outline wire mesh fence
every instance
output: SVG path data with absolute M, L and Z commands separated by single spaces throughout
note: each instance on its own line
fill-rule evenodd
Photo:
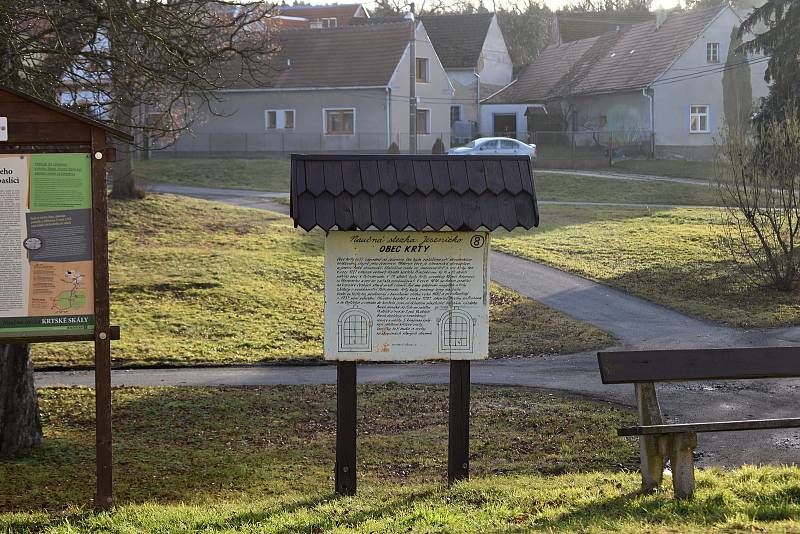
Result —
M 407 133 L 372 133 L 356 132 L 352 134 L 332 135 L 321 133 L 304 133 L 289 131 L 273 132 L 203 132 L 186 134 L 173 145 L 151 153 L 156 157 L 283 157 L 293 153 L 385 153 L 390 152 L 409 153 L 409 137 Z M 565 131 L 497 132 L 496 137 L 511 137 L 527 144 L 535 144 L 537 148 L 536 167 L 544 169 L 586 169 L 609 168 L 619 162 L 627 160 L 645 160 L 654 158 L 654 136 L 650 130 L 617 130 L 613 131 Z M 454 139 L 449 131 L 417 135 L 418 153 L 431 153 L 437 139 L 441 139 L 443 150 L 462 144 L 469 139 Z

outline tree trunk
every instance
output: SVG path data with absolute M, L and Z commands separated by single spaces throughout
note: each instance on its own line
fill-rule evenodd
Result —
M 34 377 L 29 345 L 0 345 L 0 455 L 7 455 L 41 443 L 43 438 L 36 391 L 34 385 Z
M 112 189 L 111 196 L 115 198 L 132 199 L 141 197 L 133 172 L 132 150 L 129 144 L 122 142 L 116 144 L 117 160 L 111 165 Z

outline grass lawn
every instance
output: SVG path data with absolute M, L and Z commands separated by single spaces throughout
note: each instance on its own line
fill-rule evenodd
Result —
M 93 488 L 93 397 L 90 389 L 58 388 L 39 390 L 46 438 L 43 445 L 16 457 L 0 460 L 0 532 L 342 532 L 441 532 L 620 531 L 625 532 L 800 531 L 800 472 L 795 468 L 745 468 L 733 471 L 699 471 L 697 497 L 691 502 L 676 502 L 669 487 L 652 495 L 638 495 L 637 441 L 614 437 L 614 427 L 634 421 L 633 411 L 530 389 L 473 387 L 470 469 L 472 480 L 448 489 L 444 483 L 447 459 L 447 394 L 445 386 L 362 385 L 359 390 L 359 496 L 338 499 L 333 494 L 335 387 L 331 386 L 292 386 L 253 388 L 115 388 L 115 477 L 117 506 L 112 512 L 95 515 L 87 510 Z
M 136 366 L 161 364 L 178 365 L 241 363 L 296 359 L 320 359 L 322 354 L 323 264 L 322 233 L 295 230 L 287 217 L 269 212 L 180 197 L 153 194 L 143 201 L 111 201 L 110 206 L 110 254 L 112 322 L 121 326 L 123 339 L 113 344 L 114 365 Z M 610 346 L 614 341 L 604 332 L 509 291 L 494 286 L 491 305 L 490 354 L 496 356 L 557 354 Z M 82 343 L 34 345 L 33 354 L 36 368 L 92 365 L 90 345 Z
M 745 327 L 759 327 L 800 324 L 800 292 L 787 293 L 750 286 L 727 255 L 715 246 L 723 231 L 716 209 L 631 209 L 543 205 L 541 209 L 541 226 L 531 231 L 502 232 L 493 237 L 494 249 L 536 260 L 573 272 L 698 317 Z
M 615 162 L 612 168 L 614 171 L 675 177 L 688 178 L 711 181 L 715 178 L 713 162 L 697 161 L 669 160 L 652 160 L 646 159 L 638 160 L 632 159 Z
M 643 204 L 719 205 L 719 194 L 713 187 L 666 182 L 650 181 L 633 181 L 561 174 L 556 172 L 539 171 L 535 173 L 536 196 L 541 200 L 556 201 L 582 201 Z
M 214 188 L 225 188 L 285 192 L 289 192 L 290 163 L 289 159 L 231 159 L 209 158 L 160 158 L 144 161 L 136 161 L 134 171 L 137 179 L 141 181 Z

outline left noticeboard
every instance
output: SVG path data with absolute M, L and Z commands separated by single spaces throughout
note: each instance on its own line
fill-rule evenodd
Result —
M 87 153 L 0 154 L 0 343 L 5 338 L 64 336 L 84 336 L 93 333 L 95 325 L 93 255 L 91 158 Z

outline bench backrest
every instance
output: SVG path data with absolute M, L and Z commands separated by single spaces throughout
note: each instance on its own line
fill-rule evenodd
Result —
M 764 347 L 760 348 L 665 350 L 598 352 L 598 358 L 602 381 L 606 384 L 725 379 L 747 379 L 800 377 L 800 347 Z

